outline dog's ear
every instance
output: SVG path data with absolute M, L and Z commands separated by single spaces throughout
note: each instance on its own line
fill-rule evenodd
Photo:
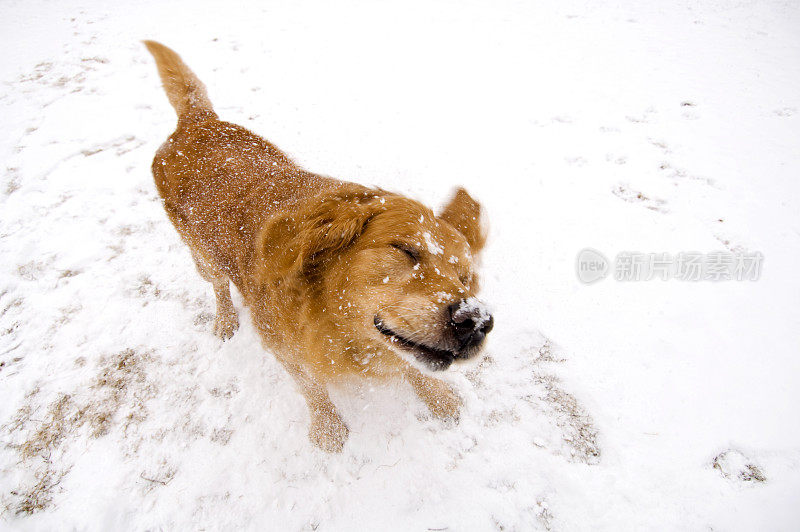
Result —
M 464 235 L 473 253 L 477 254 L 484 247 L 486 240 L 486 234 L 485 225 L 481 219 L 482 211 L 480 204 L 475 200 L 462 188 L 458 188 L 449 202 L 444 208 L 438 217 L 448 222 Z
M 266 273 L 279 276 L 310 275 L 354 241 L 362 232 L 369 219 L 381 210 L 380 194 L 360 188 L 354 187 L 321 195 L 305 206 L 271 219 L 262 227 L 257 240 L 259 259 Z

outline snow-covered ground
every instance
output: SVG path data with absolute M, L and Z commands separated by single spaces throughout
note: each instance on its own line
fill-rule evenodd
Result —
M 800 275 L 800 6 L 791 2 L 517 2 L 507 1 L 166 3 L 8 1 L 3 3 L 0 122 L 0 398 L 0 528 L 18 529 L 531 530 L 797 530 L 800 526 Z M 359 382 L 333 395 L 352 433 L 342 455 L 326 455 L 308 443 L 306 405 L 280 366 L 263 350 L 249 321 L 225 344 L 211 336 L 213 297 L 163 213 L 150 174 L 149 161 L 176 122 L 141 39 L 154 38 L 177 50 L 206 84 L 219 115 L 266 136 L 311 170 L 407 193 L 432 205 L 441 204 L 455 185 L 462 184 L 484 203 L 492 227 L 483 265 L 483 297 L 493 305 L 496 325 L 483 363 L 446 374 L 467 403 L 457 426 L 433 419 L 408 387 Z M 758 281 L 601 281 L 585 286 L 575 276 L 576 255 L 588 246 L 612 258 L 619 252 L 760 252 L 764 258 Z

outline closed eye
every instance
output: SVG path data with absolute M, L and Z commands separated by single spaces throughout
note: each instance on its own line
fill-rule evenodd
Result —
M 392 243 L 390 246 L 402 252 L 408 256 L 414 263 L 418 263 L 420 258 L 420 254 L 418 251 L 403 244 L 397 243 Z

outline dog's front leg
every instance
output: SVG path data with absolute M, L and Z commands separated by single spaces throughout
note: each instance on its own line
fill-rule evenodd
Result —
M 341 452 L 349 434 L 349 430 L 337 412 L 324 385 L 312 377 L 299 366 L 292 364 L 284 364 L 289 372 L 295 380 L 305 398 L 308 405 L 311 421 L 309 429 L 309 438 L 314 445 L 327 452 Z
M 425 403 L 433 415 L 442 419 L 450 419 L 457 420 L 462 402 L 460 398 L 447 383 L 435 378 L 429 377 L 410 365 L 406 365 L 403 369 L 403 373 L 405 377 L 411 384 L 415 392 Z

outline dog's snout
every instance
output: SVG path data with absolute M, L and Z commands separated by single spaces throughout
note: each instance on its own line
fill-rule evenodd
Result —
M 478 302 L 475 298 L 470 298 L 457 301 L 449 306 L 450 319 L 450 323 L 454 330 L 455 336 L 462 350 L 479 344 L 493 328 L 493 317 L 483 305 Z

